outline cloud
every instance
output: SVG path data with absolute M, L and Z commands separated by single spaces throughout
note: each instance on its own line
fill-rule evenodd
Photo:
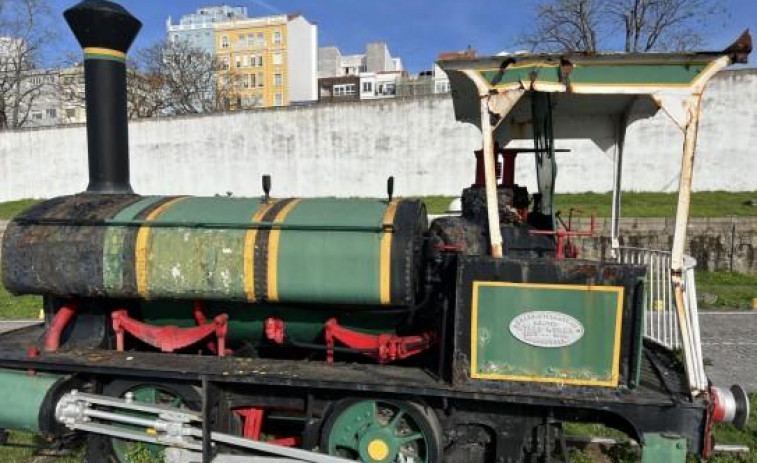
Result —
M 268 11 L 275 14 L 279 14 L 283 13 L 283 11 L 276 7 L 263 0 L 251 0 L 251 3 Z

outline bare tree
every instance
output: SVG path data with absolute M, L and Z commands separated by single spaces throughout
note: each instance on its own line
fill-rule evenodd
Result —
M 179 115 L 217 112 L 224 109 L 226 87 L 217 78 L 222 66 L 212 54 L 191 46 L 185 42 L 162 42 L 138 51 L 130 63 L 129 78 L 129 96 L 130 116 L 135 117 L 152 117 L 160 115 Z
M 519 42 L 533 50 L 544 51 L 579 51 L 594 52 L 598 51 L 598 38 L 602 25 L 602 6 L 603 0 L 549 0 L 537 6 L 533 32 L 524 36 Z
M 596 52 L 602 49 L 617 49 L 620 44 L 625 52 L 642 52 L 672 50 L 685 50 L 699 47 L 704 42 L 706 31 L 712 30 L 712 24 L 727 11 L 721 2 L 714 0 L 545 0 L 537 8 L 534 30 L 519 42 L 534 50 Z
M 57 77 L 53 73 L 37 70 L 40 49 L 54 39 L 54 28 L 50 26 L 52 18 L 47 4 L 42 0 L 2 0 L 0 10 L 0 129 L 17 128 L 27 124 L 32 108 L 39 97 L 52 86 Z

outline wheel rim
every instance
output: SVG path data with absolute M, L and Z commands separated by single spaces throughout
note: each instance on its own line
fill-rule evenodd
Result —
M 424 431 L 423 420 L 411 407 L 401 403 L 367 400 L 354 403 L 342 411 L 336 418 L 328 432 L 328 454 L 350 458 L 358 458 L 365 463 L 391 463 L 398 462 L 429 463 L 429 438 Z
M 119 463 L 131 463 L 135 462 L 144 463 L 158 463 L 163 461 L 163 453 L 164 447 L 156 444 L 152 444 L 140 443 L 123 439 L 113 438 L 111 441 L 113 453 Z M 175 407 L 186 408 L 186 405 L 178 395 L 171 391 L 161 388 L 153 386 L 139 386 L 130 390 L 133 395 L 134 402 L 163 405 Z M 132 412 L 128 415 L 151 417 L 154 415 Z M 125 428 L 144 430 L 143 428 L 126 425 L 121 426 Z

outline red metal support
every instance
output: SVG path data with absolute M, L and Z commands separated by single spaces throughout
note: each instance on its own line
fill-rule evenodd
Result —
M 196 322 L 198 326 L 203 326 L 207 324 L 207 319 L 204 313 L 204 304 L 200 301 L 195 301 L 193 308 L 193 314 Z M 213 340 L 208 340 L 206 345 L 209 352 L 215 355 L 218 354 L 218 348 L 216 344 Z M 229 349 L 225 349 L 224 356 L 232 355 L 233 351 Z
M 273 317 L 269 317 L 264 321 L 265 332 L 266 338 L 278 345 L 283 345 L 285 340 L 285 336 L 286 326 L 284 321 L 280 319 Z
M 473 186 L 483 187 L 485 183 L 484 162 L 483 150 L 478 150 L 474 152 L 476 159 L 475 184 L 474 182 Z
M 60 341 L 62 333 L 71 320 L 75 317 L 78 309 L 78 305 L 73 303 L 71 304 L 60 307 L 54 317 L 45 335 L 44 344 L 44 351 L 49 352 L 54 352 L 58 350 L 60 346 Z
M 242 437 L 254 440 L 259 440 L 261 432 L 264 414 L 263 409 L 259 408 L 252 407 L 248 408 L 243 408 L 235 409 L 234 412 L 236 414 L 242 419 L 243 423 Z
M 589 237 L 594 236 L 596 229 L 596 217 L 592 214 L 590 222 L 590 229 L 577 231 L 562 227 L 558 230 L 530 230 L 529 235 L 556 236 L 557 244 L 556 259 L 561 260 L 567 256 L 573 258 L 578 257 L 578 248 L 573 242 L 571 238 L 576 237 Z M 566 254 L 566 245 L 569 250 Z
M 334 317 L 325 323 L 325 335 L 327 350 L 327 362 L 333 362 L 335 341 L 338 341 L 349 348 L 357 351 L 377 360 L 380 364 L 384 364 L 407 358 L 425 351 L 433 345 L 436 339 L 435 334 L 430 332 L 412 336 L 399 336 L 391 334 L 381 334 L 377 336 L 361 333 L 340 326 Z
M 516 158 L 518 154 L 518 150 L 508 149 L 504 149 L 500 151 L 503 157 L 503 165 L 502 182 L 501 186 L 508 188 L 513 188 L 515 184 L 515 166 Z
M 234 409 L 234 413 L 241 418 L 243 423 L 242 430 L 242 437 L 253 440 L 260 441 L 262 431 L 262 427 L 265 416 L 265 410 L 257 407 L 242 408 Z M 270 439 L 267 442 L 271 444 L 288 447 L 300 446 L 303 440 L 297 436 L 292 437 L 286 437 Z
M 126 310 L 120 310 L 112 313 L 112 324 L 115 331 L 118 351 L 124 351 L 124 336 L 126 332 L 146 343 L 159 349 L 164 352 L 173 352 L 196 343 L 215 333 L 218 344 L 217 355 L 222 356 L 226 355 L 225 340 L 228 329 L 228 316 L 224 314 L 216 316 L 211 323 L 201 326 L 189 328 L 180 328 L 176 326 L 152 326 L 130 318 Z

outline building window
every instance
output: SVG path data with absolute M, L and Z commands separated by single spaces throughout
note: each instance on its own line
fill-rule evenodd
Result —
M 274 105 L 277 106 L 283 106 L 284 103 L 283 98 L 283 94 L 281 93 L 276 93 L 274 96 Z
M 242 67 L 242 58 L 239 56 L 238 55 L 235 59 L 235 67 L 238 69 Z
M 222 69 L 225 70 L 229 70 L 230 66 L 229 56 L 225 56 L 222 58 L 221 65 Z
M 35 120 L 40 120 L 44 117 L 43 116 L 41 112 L 36 112 L 32 113 L 32 118 Z
M 273 43 L 276 44 L 281 44 L 282 42 L 282 35 L 280 31 L 274 31 L 273 36 Z
M 258 67 L 262 67 L 264 64 L 263 59 L 263 55 L 259 55 L 258 57 L 257 55 L 257 63 L 256 63 Z
M 74 109 L 66 109 L 66 117 L 70 119 L 72 119 L 76 117 L 76 110 Z
M 57 117 L 57 113 L 56 109 L 47 109 L 46 112 L 46 116 L 49 118 L 55 118 Z
M 364 82 L 362 86 L 362 92 L 365 93 L 369 93 L 373 92 L 373 83 L 371 82 Z
M 255 44 L 255 34 L 251 33 L 249 33 L 247 38 L 248 46 L 254 46 Z
M 247 36 L 244 34 L 242 34 L 238 36 L 238 46 L 241 47 L 246 47 L 247 45 Z
M 265 46 L 266 43 L 265 38 L 263 33 L 258 33 L 257 36 L 257 45 L 260 46 Z
M 339 85 L 334 85 L 334 96 L 342 96 L 355 95 L 357 88 L 356 84 L 341 84 Z
M 281 52 L 277 52 L 273 54 L 273 64 L 276 65 L 282 65 L 283 63 L 283 56 Z
M 279 87 L 281 87 L 283 84 L 283 75 L 279 73 L 278 73 L 274 75 L 274 86 Z
M 264 79 L 265 81 L 264 74 L 262 73 L 258 73 L 257 76 L 257 84 L 258 88 L 260 88 L 264 87 Z
M 173 42 L 176 43 L 179 41 L 179 35 L 177 34 L 173 34 Z
M 222 49 L 226 49 L 229 48 L 229 42 L 228 37 L 224 35 L 224 36 L 221 37 L 221 47 Z

